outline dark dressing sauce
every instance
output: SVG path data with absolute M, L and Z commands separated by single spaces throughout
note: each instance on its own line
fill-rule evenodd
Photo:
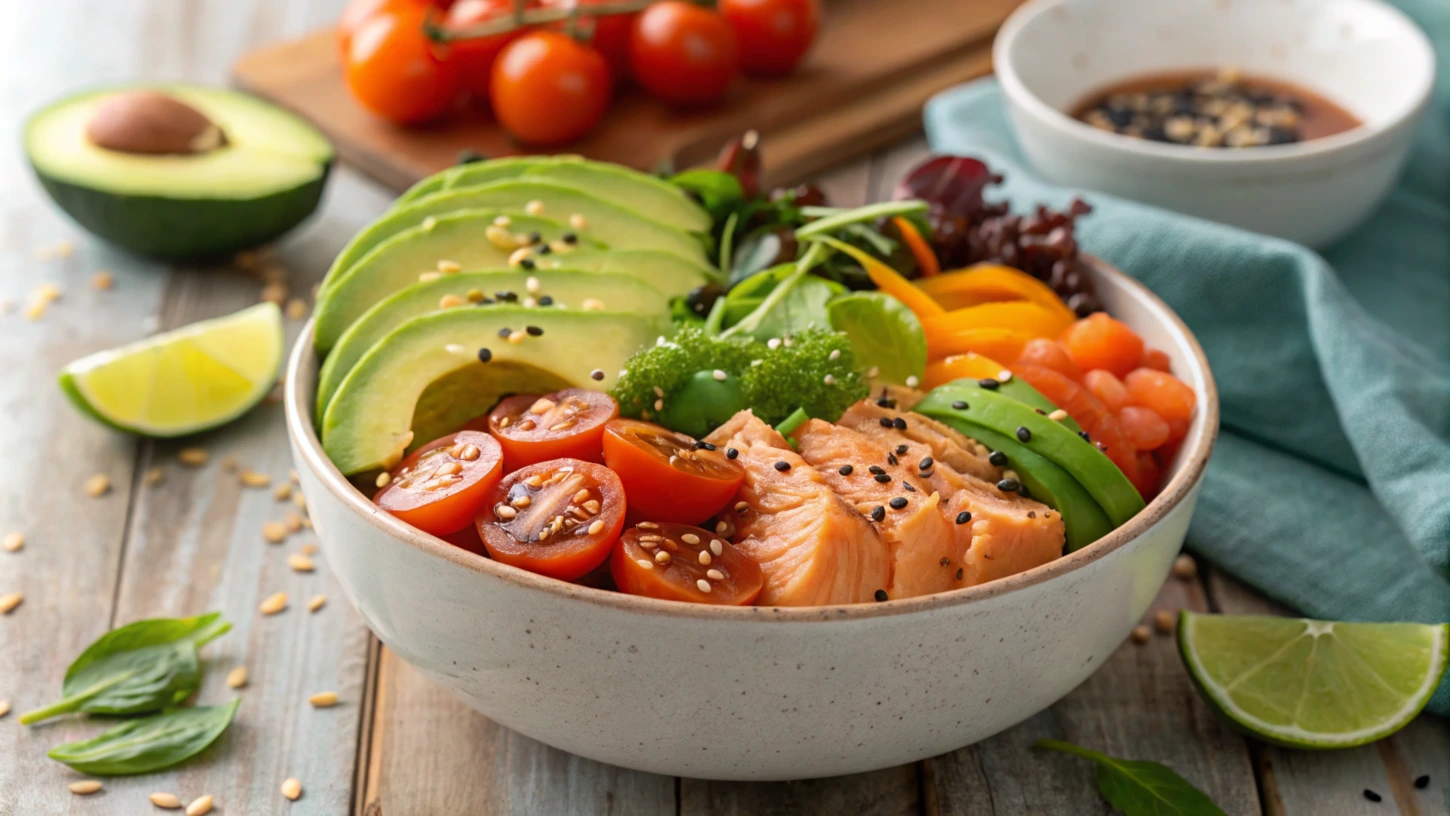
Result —
M 1295 143 L 1337 134 L 1363 125 L 1358 117 L 1322 96 L 1297 85 L 1264 77 L 1240 75 L 1235 69 L 1155 73 L 1126 80 L 1093 95 L 1070 111 L 1072 116 L 1094 127 L 1129 136 L 1168 143 L 1208 147 L 1245 147 Z

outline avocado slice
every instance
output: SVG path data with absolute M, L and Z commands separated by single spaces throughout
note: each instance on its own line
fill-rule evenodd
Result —
M 494 180 L 517 177 L 525 173 L 529 168 L 546 161 L 581 161 L 583 157 L 576 155 L 564 155 L 546 156 L 524 155 L 504 157 L 465 164 L 455 165 L 423 178 L 401 194 L 392 204 L 392 209 L 398 209 L 423 197 L 443 190 L 450 185 L 447 183 L 461 171 L 470 167 L 486 165 L 492 168 L 488 175 Z M 478 183 L 485 183 L 480 179 Z
M 686 259 L 709 264 L 701 240 L 598 197 L 561 184 L 539 181 L 503 180 L 491 184 L 430 194 L 399 209 L 391 210 L 354 237 L 336 258 L 322 287 L 325 292 L 337 278 L 378 244 L 397 233 L 418 225 L 428 216 L 437 217 L 462 209 L 484 209 L 523 214 L 531 203 L 543 204 L 540 216 L 568 223 L 573 215 L 582 215 L 586 225 L 570 229 L 581 237 L 599 241 L 614 249 L 654 249 L 676 253 Z
M 538 282 L 537 299 L 547 296 L 554 301 L 552 305 L 538 307 L 540 311 L 580 307 L 590 297 L 603 303 L 602 310 L 631 313 L 662 320 L 669 318 L 670 306 L 665 295 L 632 275 L 572 270 L 525 270 L 510 268 L 453 274 L 407 286 L 375 304 L 349 326 L 329 353 L 320 371 L 317 392 L 317 409 L 320 417 L 337 388 L 355 364 L 381 339 L 408 320 L 441 309 L 441 299 L 451 296 L 465 301 L 453 308 L 509 308 L 508 304 L 494 300 L 498 292 L 513 293 L 516 298 L 530 297 L 527 288 L 530 278 Z M 470 291 L 483 296 L 488 302 L 469 303 L 466 299 Z
M 1063 517 L 1068 551 L 1079 549 L 1111 532 L 1113 524 L 1097 502 L 1068 472 L 1015 439 L 983 426 L 963 421 L 949 405 L 957 396 L 944 392 L 939 396 L 929 396 L 912 409 L 941 421 L 1008 457 L 1010 467 L 1015 470 L 1032 497 L 1059 511 Z
M 376 303 L 396 291 L 417 282 L 421 274 L 436 270 L 439 261 L 450 260 L 467 269 L 507 267 L 516 247 L 511 242 L 501 246 L 484 236 L 501 213 L 491 210 L 462 210 L 434 217 L 429 221 L 393 234 L 379 243 L 319 293 L 316 308 L 315 348 L 322 354 L 328 352 L 351 323 Z M 569 231 L 569 227 L 552 220 L 530 216 L 510 215 L 507 229 L 510 235 L 538 232 L 544 242 L 556 240 Z
M 653 341 L 667 328 L 667 321 L 616 312 L 553 310 L 510 306 L 485 309 L 446 309 L 411 319 L 376 343 L 344 379 L 326 410 L 320 429 L 323 448 L 341 472 L 351 475 L 394 465 L 408 449 L 425 443 L 489 409 L 505 393 L 548 391 L 571 386 L 604 390 L 611 386 L 629 355 Z M 525 334 L 519 344 L 502 338 L 501 333 L 523 331 L 528 326 L 542 331 Z M 490 351 L 489 362 L 480 362 L 480 349 Z M 590 376 L 595 370 L 603 374 L 598 381 Z
M 518 178 L 522 181 L 540 180 L 569 186 L 593 194 L 627 208 L 662 224 L 687 232 L 708 233 L 712 226 L 711 216 L 680 188 L 664 180 L 611 163 L 574 161 L 543 161 L 527 168 Z M 495 179 L 495 171 L 487 161 L 459 167 L 445 183 L 445 190 L 465 189 L 487 184 Z
M 997 391 L 1016 400 L 1041 413 L 1049 414 L 1059 407 L 1029 384 L 1020 378 L 1014 376 L 1005 382 L 998 381 Z M 946 383 L 941 387 L 981 389 L 981 379 L 963 378 Z M 1083 431 L 1079 423 L 1069 415 L 1059 421 L 1075 433 Z
M 535 255 L 533 259 L 538 269 L 571 269 L 598 272 L 622 272 L 637 278 L 668 296 L 684 295 L 696 287 L 719 279 L 718 273 L 710 267 L 683 258 L 675 254 L 656 250 L 609 250 L 583 248 L 571 253 L 553 253 L 549 255 Z
M 1096 447 L 1059 422 L 1040 414 L 1033 408 L 995 390 L 943 386 L 933 390 L 914 410 L 922 411 L 924 406 L 940 415 L 949 412 L 951 416 L 973 426 L 978 426 L 1021 441 L 1027 448 L 1064 469 L 1084 488 L 1105 512 L 1114 527 L 1121 525 L 1144 508 L 1145 503 L 1126 476 Z M 1022 440 L 1017 435 L 1019 427 L 1029 431 L 1030 439 Z M 954 401 L 965 402 L 966 408 L 952 408 Z
M 297 225 L 317 208 L 333 159 L 333 148 L 318 131 L 291 113 L 241 92 L 187 85 L 132 85 L 92 89 L 60 100 L 33 114 L 25 126 L 23 139 L 27 156 L 40 182 L 59 207 L 84 228 L 107 241 L 139 254 L 178 260 L 217 257 L 271 241 Z M 167 144 L 177 131 L 155 125 L 159 121 L 175 126 L 177 117 L 202 129 L 192 142 Z

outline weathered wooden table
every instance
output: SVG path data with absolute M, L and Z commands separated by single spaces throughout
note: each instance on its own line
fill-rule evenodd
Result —
M 230 62 L 246 47 L 328 24 L 343 0 L 61 0 L 0 6 L 0 303 L 0 445 L 11 463 L 0 472 L 0 532 L 23 531 L 24 549 L 0 554 L 0 593 L 23 592 L 24 603 L 0 620 L 0 697 L 20 712 L 55 697 L 67 662 L 107 628 L 139 618 L 223 611 L 236 628 L 212 646 L 202 702 L 243 697 L 237 723 L 207 754 L 171 773 L 107 780 L 104 792 L 83 799 L 66 791 L 78 775 L 45 757 L 45 749 L 96 729 L 64 719 L 37 727 L 19 726 L 14 712 L 0 720 L 0 816 L 147 813 L 151 791 L 172 791 L 185 800 L 211 793 L 223 814 L 627 814 L 1080 814 L 1105 812 L 1086 763 L 1029 748 L 1037 737 L 1054 736 L 1116 755 L 1165 761 L 1209 793 L 1229 814 L 1436 814 L 1450 812 L 1450 723 L 1427 716 L 1379 745 L 1315 755 L 1268 747 L 1234 733 L 1194 692 L 1167 637 L 1123 646 L 1096 675 L 1051 709 L 982 744 L 919 763 L 852 777 L 779 784 L 733 784 L 654 776 L 581 760 L 505 730 L 433 687 L 377 643 L 343 599 L 325 561 L 311 575 L 291 571 L 284 560 L 310 540 L 305 532 L 278 546 L 263 541 L 261 526 L 297 509 L 273 494 L 291 468 L 279 405 L 267 403 L 229 427 L 182 443 L 141 441 L 102 429 L 77 415 L 54 385 L 55 370 L 77 356 L 257 302 L 263 270 L 226 266 L 168 268 L 123 256 L 82 236 L 46 200 L 25 169 L 17 138 L 20 116 L 48 98 L 86 84 L 135 77 L 224 82 Z M 280 246 L 271 268 L 282 270 L 292 291 L 304 296 L 349 235 L 384 208 L 391 196 L 342 168 L 320 216 Z M 841 168 L 820 181 L 835 202 L 848 205 L 881 197 L 925 146 L 917 140 Z M 1212 572 L 1189 582 L 1169 580 L 1154 608 L 1270 612 L 1267 601 Z M 50 281 L 63 294 L 38 321 L 19 313 L 36 286 Z M 291 609 L 267 618 L 256 611 L 262 599 L 280 590 L 291 595 Z M 244 487 L 226 459 L 272 477 L 267 489 Z M 211 459 L 204 467 L 183 466 L 176 456 L 183 444 L 205 447 Z M 251 682 L 235 693 L 222 680 L 236 665 L 248 668 Z M 328 689 L 340 694 L 340 706 L 316 710 L 306 697 Z M 302 780 L 304 796 L 290 804 L 278 792 L 288 776 Z M 83 484 L 99 473 L 113 486 L 99 498 L 88 497 Z M 95 288 L 93 275 L 111 271 L 113 288 Z M 317 594 L 332 599 L 314 613 L 306 605 Z M 1411 787 L 1419 774 L 1431 774 L 1429 790 Z M 1385 798 L 1377 805 L 1361 795 L 1368 787 Z

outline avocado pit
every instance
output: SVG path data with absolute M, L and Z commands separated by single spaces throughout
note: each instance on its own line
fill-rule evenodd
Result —
M 228 144 L 224 132 L 203 113 L 170 95 L 153 90 L 138 89 L 115 93 L 100 103 L 86 127 L 86 136 L 91 143 L 103 149 L 126 153 L 152 155 L 195 155 L 209 152 Z

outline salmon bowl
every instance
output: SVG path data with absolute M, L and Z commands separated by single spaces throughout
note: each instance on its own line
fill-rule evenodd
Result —
M 380 640 L 405 661 L 487 717 L 543 743 L 598 761 L 655 773 L 726 780 L 783 780 L 841 775 L 888 767 L 948 752 L 994 735 L 1055 703 L 1095 671 L 1126 638 L 1156 595 L 1184 541 L 1218 426 L 1218 396 L 1203 351 L 1181 320 L 1146 287 L 1102 261 L 1086 259 L 1102 306 L 1168 356 L 1174 370 L 1195 392 L 1198 407 L 1157 497 L 1126 523 L 1095 542 L 1027 571 L 972 587 L 879 603 L 808 606 L 706 606 L 617 593 L 542 576 L 453 546 L 382 511 L 335 467 L 320 442 L 313 410 L 319 374 L 310 321 L 287 363 L 285 403 L 288 431 L 300 480 L 320 543 L 348 598 Z

